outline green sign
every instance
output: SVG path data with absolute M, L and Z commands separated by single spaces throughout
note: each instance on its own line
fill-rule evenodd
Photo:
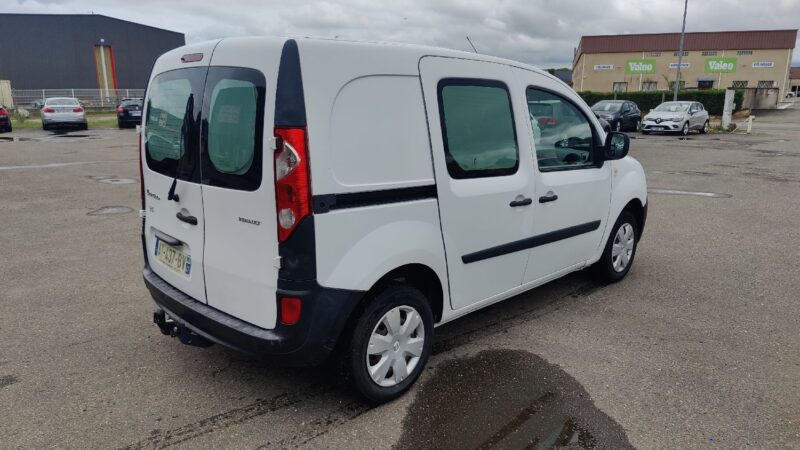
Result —
M 705 66 L 705 73 L 732 73 L 736 72 L 737 58 L 733 57 L 727 57 L 725 58 L 706 58 L 704 68 Z
M 626 60 L 625 73 L 628 74 L 652 74 L 656 72 L 656 63 L 654 59 L 642 59 L 638 60 Z

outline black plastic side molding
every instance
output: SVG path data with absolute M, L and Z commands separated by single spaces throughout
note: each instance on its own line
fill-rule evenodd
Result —
M 576 236 L 593 231 L 599 228 L 601 220 L 594 221 L 569 227 L 508 243 L 464 255 L 461 258 L 463 263 L 467 264 L 499 256 L 540 246 Z

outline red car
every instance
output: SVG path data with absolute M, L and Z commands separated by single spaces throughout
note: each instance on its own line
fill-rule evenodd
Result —
M 1 105 L 0 106 L 0 132 L 12 132 L 12 125 L 10 115 L 10 113 L 8 109 Z

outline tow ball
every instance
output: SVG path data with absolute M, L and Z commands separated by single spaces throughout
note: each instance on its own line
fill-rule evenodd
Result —
M 199 347 L 209 347 L 214 343 L 192 331 L 192 330 L 181 323 L 177 322 L 172 319 L 161 309 L 157 309 L 153 315 L 153 321 L 159 328 L 162 334 L 178 338 L 182 344 Z

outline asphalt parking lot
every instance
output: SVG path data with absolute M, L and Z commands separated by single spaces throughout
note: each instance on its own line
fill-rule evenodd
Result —
M 261 448 L 480 448 L 556 447 L 581 448 L 800 448 L 800 277 L 796 266 L 800 244 L 800 107 L 758 114 L 753 134 L 693 134 L 688 138 L 633 134 L 631 154 L 643 163 L 651 190 L 648 223 L 630 276 L 618 285 L 598 286 L 580 272 L 439 328 L 429 368 L 411 393 L 392 403 L 372 409 L 336 378 L 334 369 L 286 369 L 252 361 L 217 346 L 207 349 L 188 347 L 160 334 L 151 321 L 153 306 L 142 280 L 136 133 L 132 130 L 101 129 L 61 134 L 26 129 L 0 137 L 0 447 Z

